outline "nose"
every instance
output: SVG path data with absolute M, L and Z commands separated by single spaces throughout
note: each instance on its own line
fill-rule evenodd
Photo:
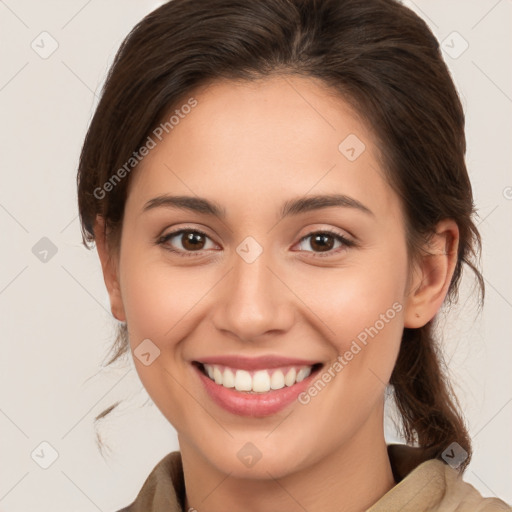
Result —
M 265 336 L 282 334 L 291 328 L 294 322 L 295 310 L 293 303 L 293 294 L 287 286 L 284 278 L 271 260 L 270 254 L 264 251 L 255 261 L 249 263 L 237 254 L 235 255 L 232 269 L 222 281 L 219 295 L 216 301 L 213 322 L 218 330 L 235 338 L 246 342 L 263 340 Z

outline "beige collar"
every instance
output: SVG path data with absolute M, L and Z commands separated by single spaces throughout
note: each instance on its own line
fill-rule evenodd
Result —
M 423 510 L 445 512 L 480 512 L 503 511 L 512 512 L 512 508 L 497 498 L 484 498 L 469 484 L 464 482 L 458 472 L 440 460 L 431 457 L 432 453 L 422 449 L 400 444 L 389 444 L 388 453 L 395 480 L 397 484 L 366 512 L 418 512 Z M 185 487 L 181 456 L 179 450 L 168 454 L 157 464 L 144 483 L 134 503 L 118 512 L 184 512 Z

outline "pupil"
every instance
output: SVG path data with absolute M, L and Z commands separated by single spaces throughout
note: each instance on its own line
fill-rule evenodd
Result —
M 197 249 L 203 242 L 200 238 L 204 235 L 202 235 L 198 233 L 190 233 L 189 231 L 189 233 L 185 235 L 185 241 L 184 245 L 186 248 L 188 244 L 192 244 L 187 248 Z
M 333 245 L 331 236 L 327 234 L 319 234 L 313 237 L 312 245 L 318 243 L 316 242 L 320 241 L 320 247 L 319 245 L 320 252 L 324 252 L 329 250 L 331 249 Z M 326 245 L 325 244 L 325 239 L 327 238 L 331 238 L 331 242 Z

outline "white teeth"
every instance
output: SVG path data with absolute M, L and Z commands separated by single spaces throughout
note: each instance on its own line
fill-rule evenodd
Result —
M 280 370 L 276 370 L 272 375 L 270 379 L 270 388 L 275 390 L 283 388 L 285 385 L 285 378 L 283 372 Z
M 252 391 L 252 379 L 250 373 L 244 370 L 237 370 L 235 378 L 235 389 L 239 391 Z
M 224 371 L 223 376 L 223 380 L 222 384 L 224 387 L 231 388 L 235 387 L 235 376 L 232 370 L 228 368 L 227 367 Z
M 295 368 L 291 368 L 287 373 L 285 377 L 285 383 L 288 387 L 293 385 L 296 381 L 296 372 Z
M 270 377 L 268 372 L 264 370 L 256 372 L 253 377 L 252 384 L 252 390 L 256 392 L 265 392 L 270 390 Z
M 301 368 L 298 373 L 296 377 L 296 381 L 299 382 L 300 382 L 310 375 L 311 371 L 311 370 L 310 366 L 309 368 Z
M 223 380 L 223 376 L 219 368 L 218 367 L 214 367 L 213 375 L 214 379 L 214 381 L 218 384 L 222 384 Z
M 221 385 L 227 388 L 234 388 L 239 391 L 262 393 L 272 390 L 276 390 L 291 386 L 303 380 L 311 374 L 312 367 L 292 367 L 287 370 L 278 369 L 270 370 L 259 370 L 252 373 L 245 370 L 237 370 L 226 367 L 214 365 L 204 364 L 204 368 L 207 374 L 216 384 Z

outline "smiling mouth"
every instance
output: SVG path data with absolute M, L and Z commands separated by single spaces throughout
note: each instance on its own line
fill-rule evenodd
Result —
M 293 365 L 274 368 L 251 371 L 239 369 L 217 364 L 207 364 L 196 361 L 192 363 L 207 377 L 218 385 L 233 390 L 248 394 L 256 394 L 267 393 L 271 391 L 276 391 L 287 387 L 291 387 L 305 379 L 311 375 L 318 372 L 323 365 L 322 363 L 318 363 L 311 365 Z

